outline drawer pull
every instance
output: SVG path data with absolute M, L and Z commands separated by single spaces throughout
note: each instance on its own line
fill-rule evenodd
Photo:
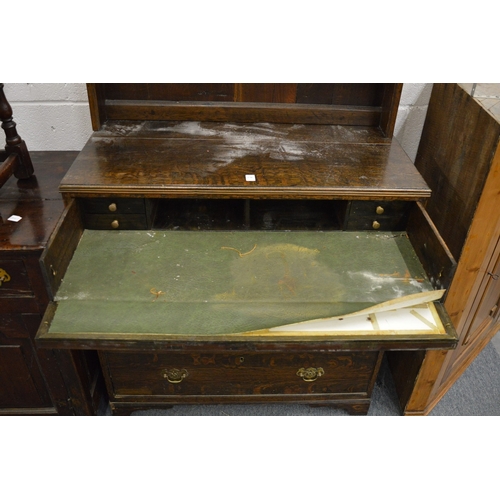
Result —
M 168 369 L 163 371 L 163 377 L 167 379 L 169 383 L 173 383 L 173 384 L 182 382 L 182 380 L 188 376 L 188 373 L 186 369 L 182 369 L 172 368 L 173 369 Z
M 312 382 L 324 374 L 324 370 L 320 367 L 316 368 L 311 367 L 309 368 L 301 368 L 297 371 L 296 375 L 300 377 L 306 382 Z
M 382 215 L 384 212 L 384 208 L 381 206 L 377 206 L 375 211 L 378 215 Z
M 115 203 L 111 203 L 108 207 L 109 211 L 111 212 L 115 212 L 117 209 L 117 205 Z
M 377 221 L 373 221 L 372 226 L 372 228 L 376 230 L 380 228 L 380 223 Z
M 113 229 L 117 229 L 119 226 L 119 222 L 118 220 L 114 220 L 111 222 L 111 226 Z
M 1 286 L 3 282 L 7 282 L 11 280 L 11 278 L 10 276 L 4 269 L 0 268 L 0 286 Z

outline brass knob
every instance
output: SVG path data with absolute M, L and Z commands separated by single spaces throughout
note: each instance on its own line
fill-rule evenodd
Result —
M 111 203 L 108 208 L 110 212 L 115 212 L 117 209 L 117 207 L 115 203 Z
M 111 222 L 111 226 L 113 229 L 117 229 L 119 226 L 119 222 L 118 220 L 114 220 Z
M 3 282 L 7 282 L 11 280 L 11 278 L 9 274 L 3 269 L 0 268 L 0 286 L 1 286 Z
M 384 208 L 381 206 L 377 206 L 376 208 L 376 212 L 379 216 L 380 215 L 384 213 Z
M 311 367 L 309 368 L 301 368 L 297 371 L 296 375 L 300 377 L 306 382 L 311 382 L 315 381 L 319 377 L 325 374 L 323 368 L 319 367 L 317 368 Z
M 380 224 L 378 221 L 373 221 L 372 226 L 372 228 L 376 230 L 379 229 L 381 225 Z
M 181 369 L 174 368 L 170 369 L 167 369 L 163 371 L 163 377 L 167 379 L 168 382 L 173 383 L 173 384 L 182 382 L 182 380 L 188 376 L 188 373 L 186 369 Z

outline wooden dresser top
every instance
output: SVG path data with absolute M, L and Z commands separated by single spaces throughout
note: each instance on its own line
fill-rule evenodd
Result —
M 106 195 L 157 197 L 167 196 L 188 197 L 300 198 L 377 199 L 387 198 L 420 199 L 431 195 L 429 189 L 397 141 L 384 137 L 374 128 L 334 125 L 244 124 L 201 122 L 120 122 L 105 126 L 92 136 L 62 182 L 61 191 L 77 196 Z
M 397 141 L 392 137 L 401 88 L 398 84 L 89 84 L 89 95 L 94 133 L 62 182 L 60 191 L 72 197 L 87 196 L 264 198 L 353 199 L 395 199 L 420 200 L 430 196 L 430 190 Z

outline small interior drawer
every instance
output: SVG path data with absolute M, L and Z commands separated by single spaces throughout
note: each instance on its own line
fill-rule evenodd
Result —
M 147 214 L 93 214 L 87 213 L 84 214 L 85 228 L 89 229 L 104 230 L 132 230 L 149 229 Z
M 351 201 L 347 210 L 345 218 L 344 227 L 345 230 L 369 230 L 392 231 L 405 230 L 409 210 L 411 203 L 404 201 L 394 201 L 390 202 L 378 201 Z
M 351 204 L 349 214 L 351 216 L 367 216 L 378 217 L 382 216 L 391 217 L 398 217 L 404 214 L 409 207 L 410 203 L 405 201 L 395 201 L 387 202 L 378 200 L 380 201 L 352 201 Z
M 359 231 L 366 230 L 393 231 L 399 231 L 404 229 L 405 225 L 403 222 L 401 217 L 375 217 L 352 217 L 347 220 L 345 228 L 347 230 Z
M 145 213 L 145 200 L 138 198 L 82 198 L 82 204 L 84 213 L 101 214 L 140 214 Z

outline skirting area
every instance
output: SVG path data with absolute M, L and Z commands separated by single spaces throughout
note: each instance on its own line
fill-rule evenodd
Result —
M 500 357 L 493 344 L 489 343 L 431 412 L 430 416 L 500 416 Z M 168 410 L 154 410 L 135 412 L 134 416 L 348 416 L 344 411 L 327 407 L 311 407 L 307 405 L 202 405 L 198 406 L 180 405 Z M 392 378 L 386 363 L 384 362 L 373 392 L 372 402 L 368 416 L 395 416 L 400 415 Z M 105 411 L 104 415 L 110 415 L 109 411 Z

